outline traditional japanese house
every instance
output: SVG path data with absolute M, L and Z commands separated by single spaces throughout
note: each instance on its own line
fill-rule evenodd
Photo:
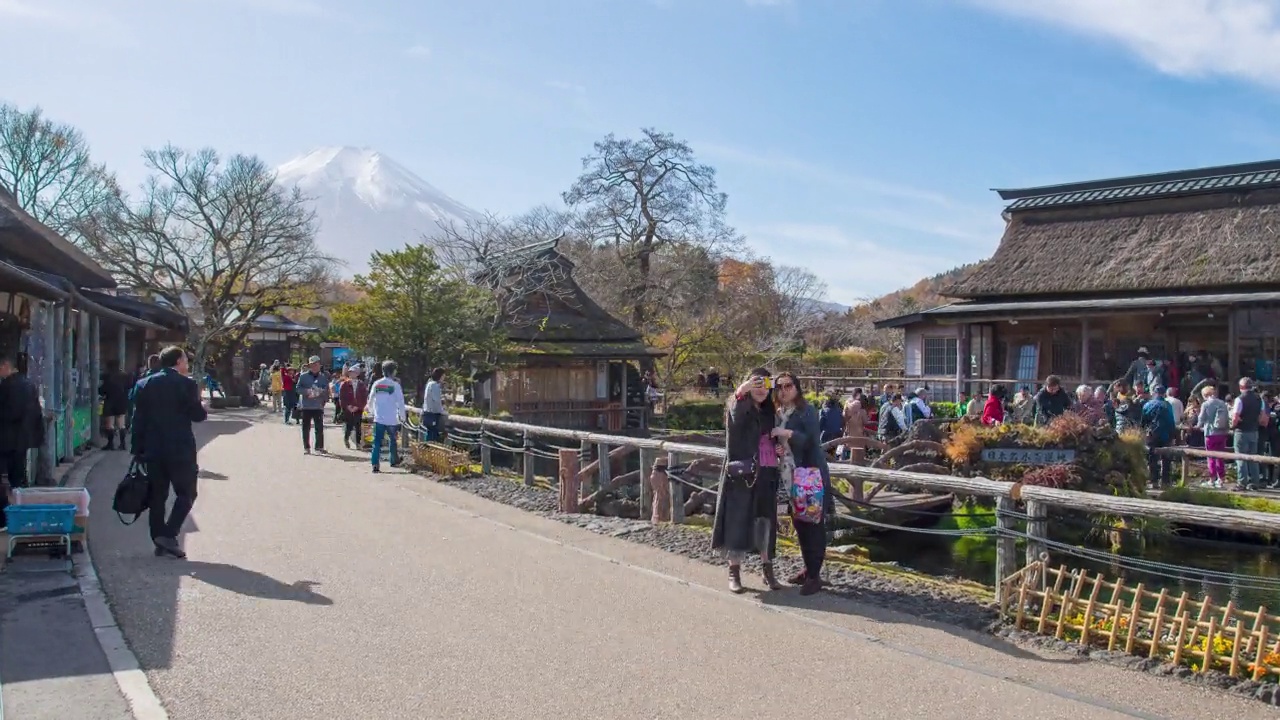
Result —
M 302 363 L 301 355 L 308 350 L 306 339 L 320 331 L 317 327 L 298 323 L 282 314 L 264 314 L 252 323 L 252 331 L 246 338 L 248 344 L 234 363 L 236 369 L 246 373 L 248 369 L 260 367 L 263 363 L 269 366 L 276 360 L 286 362 L 292 359 Z
M 487 268 L 478 278 L 499 293 L 508 312 L 503 324 L 512 347 L 497 371 L 473 387 L 473 403 L 493 413 L 509 413 L 517 422 L 580 429 L 616 431 L 642 431 L 647 425 L 647 407 L 638 363 L 664 354 L 645 345 L 640 333 L 612 316 L 591 299 L 573 279 L 574 264 L 558 250 L 558 240 L 534 244 L 488 258 Z
M 932 387 L 936 396 L 953 397 L 958 387 L 982 393 L 994 382 L 1030 387 L 1052 372 L 1068 383 L 1102 384 L 1122 376 L 1140 348 L 1186 372 L 1194 362 L 1217 371 L 1223 381 L 1233 382 L 1244 374 L 1268 383 L 1277 379 L 1274 367 L 1280 352 L 1280 160 L 1032 188 L 997 190 L 1005 202 L 1006 231 L 994 256 L 944 292 L 954 303 L 878 322 L 876 327 L 904 329 L 906 375 Z

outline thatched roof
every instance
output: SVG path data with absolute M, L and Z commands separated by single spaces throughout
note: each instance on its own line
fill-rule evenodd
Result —
M 38 221 L 19 206 L 15 197 L 0 186 L 0 256 L 4 256 L 17 264 L 64 277 L 79 287 L 92 288 L 114 288 L 117 284 L 113 277 L 95 261 L 69 241 Z
M 646 346 L 640 332 L 626 325 L 597 304 L 573 279 L 574 264 L 558 251 L 558 239 L 534 244 L 489 258 L 486 262 L 487 269 L 477 278 L 505 296 L 509 315 L 504 322 L 508 337 L 517 348 L 528 349 L 526 354 L 628 358 L 659 356 L 663 354 Z
M 943 291 L 948 296 L 964 298 L 1011 296 L 1068 295 L 1173 290 L 1226 290 L 1248 288 L 1276 288 L 1280 281 L 1280 189 L 1229 191 L 1155 199 L 1008 211 L 1006 231 L 994 256 L 968 277 Z

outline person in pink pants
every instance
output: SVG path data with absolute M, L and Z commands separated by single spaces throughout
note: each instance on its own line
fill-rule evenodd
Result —
M 1217 389 L 1212 385 L 1207 385 L 1201 391 L 1204 401 L 1201 406 L 1199 415 L 1195 424 L 1205 432 L 1205 449 L 1211 451 L 1226 452 L 1231 432 L 1230 425 L 1230 410 L 1225 402 L 1217 397 Z M 1210 457 L 1208 461 L 1209 480 L 1207 484 L 1220 488 L 1225 480 L 1226 461 L 1222 459 Z

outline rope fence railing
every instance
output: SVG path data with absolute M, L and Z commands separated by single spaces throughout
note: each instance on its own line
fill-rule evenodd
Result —
M 1164 563 L 1087 548 L 1051 539 L 1048 532 L 1051 507 L 1122 518 L 1134 517 L 1280 536 L 1280 514 L 1167 502 L 1145 498 L 1129 498 L 1005 482 L 986 478 L 928 474 L 831 462 L 831 476 L 858 483 L 874 483 L 995 500 L 994 511 L 942 512 L 895 508 L 888 511 L 919 517 L 994 518 L 995 525 L 970 528 L 923 528 L 891 523 L 873 514 L 838 513 L 839 520 L 878 529 L 947 537 L 991 537 L 997 539 L 995 581 L 998 594 L 1004 591 L 1002 581 L 1023 566 L 1018 546 L 1024 546 L 1027 565 L 1049 552 L 1140 573 L 1177 579 L 1202 578 L 1205 583 L 1280 592 L 1280 580 Z M 480 453 L 483 472 L 492 472 L 492 452 L 507 453 L 520 468 L 526 485 L 536 485 L 535 462 L 558 463 L 558 477 L 549 477 L 549 486 L 559 492 L 563 505 L 577 509 L 580 503 L 593 501 L 603 492 L 620 487 L 618 480 L 639 481 L 642 515 L 658 521 L 683 522 L 687 491 L 715 494 L 715 482 L 692 480 L 681 458 L 695 458 L 718 466 L 724 459 L 724 447 L 686 442 L 681 434 L 652 438 L 620 436 L 585 430 L 537 426 L 485 418 L 459 416 L 448 418 L 449 439 Z M 639 470 L 614 475 L 616 465 L 633 452 L 640 454 Z M 856 508 L 888 510 L 843 496 L 839 499 Z M 1102 532 L 1142 532 L 1133 528 L 1095 525 Z M 419 434 L 423 431 L 416 418 L 405 425 Z M 1088 522 L 1061 516 L 1053 522 Z M 410 408 L 411 418 L 421 413 L 419 408 Z M 1020 502 L 1026 512 L 1016 510 Z

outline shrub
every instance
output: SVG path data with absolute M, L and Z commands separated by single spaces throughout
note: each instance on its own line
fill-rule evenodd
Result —
M 1077 414 L 1068 413 L 1043 426 L 1007 424 L 990 427 L 968 424 L 955 426 L 945 444 L 947 458 L 955 465 L 969 468 L 979 474 L 995 479 L 1134 497 L 1143 495 L 1147 478 L 1146 449 L 1137 431 L 1118 434 L 1109 426 L 1093 425 Z M 1048 469 L 1055 466 L 1030 466 L 1013 463 L 987 463 L 982 461 L 982 451 L 989 448 L 1070 449 L 1076 451 L 1076 459 L 1069 467 L 1069 472 Z
M 953 418 L 959 416 L 959 407 L 958 403 L 941 401 L 929 402 L 929 406 L 934 417 Z
M 1064 489 L 1072 488 L 1079 484 L 1080 478 L 1073 465 L 1057 464 L 1037 467 L 1027 471 L 1021 479 L 1024 484 L 1042 487 Z
M 724 416 L 726 409 L 726 401 L 714 399 L 700 399 L 673 403 L 666 408 L 664 418 L 667 429 L 693 431 L 715 431 L 724 429 Z
M 973 424 L 960 424 L 953 427 L 950 437 L 945 445 L 947 458 L 955 465 L 969 465 L 978 460 L 984 446 L 985 438 L 979 434 L 980 426 Z

